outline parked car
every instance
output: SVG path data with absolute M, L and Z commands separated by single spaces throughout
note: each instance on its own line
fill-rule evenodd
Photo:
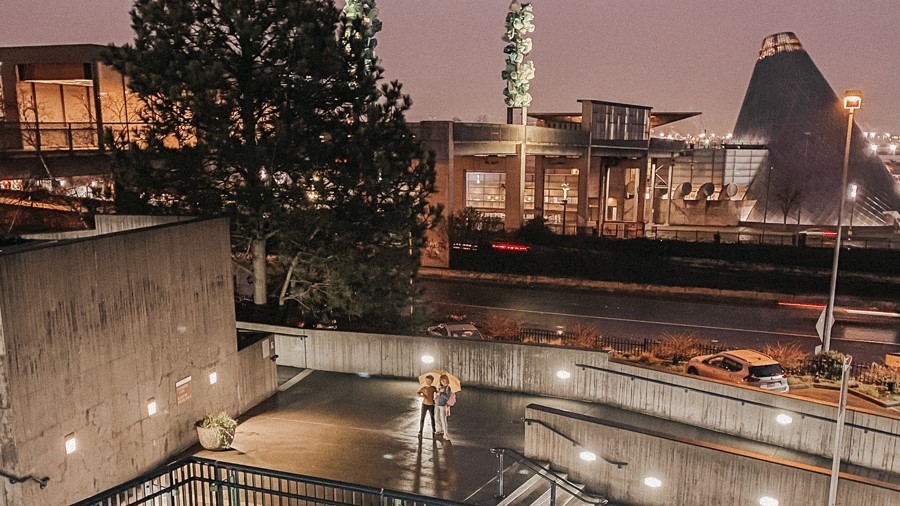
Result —
M 465 337 L 469 338 L 482 339 L 483 337 L 479 330 L 472 323 L 442 323 L 428 328 L 427 331 L 430 335 L 446 337 Z
M 687 373 L 757 387 L 770 391 L 789 392 L 787 378 L 788 374 L 776 360 L 758 351 L 746 349 L 722 352 L 717 354 L 694 357 L 688 362 Z

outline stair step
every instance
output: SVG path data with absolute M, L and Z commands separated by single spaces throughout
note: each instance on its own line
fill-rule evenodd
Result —
M 532 474 L 527 480 L 519 486 L 506 494 L 506 497 L 496 506 L 508 506 L 521 504 L 525 504 L 531 494 L 535 492 L 539 496 L 542 491 L 541 486 L 547 484 L 546 480 L 537 474 Z M 545 469 L 549 468 L 549 464 L 542 465 Z M 528 469 L 523 466 L 521 469 Z

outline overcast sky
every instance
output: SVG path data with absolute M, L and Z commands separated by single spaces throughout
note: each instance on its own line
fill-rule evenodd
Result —
M 675 124 L 684 133 L 726 133 L 733 127 L 763 38 L 779 31 L 794 31 L 837 94 L 849 88 L 861 88 L 866 99 L 856 121 L 865 130 L 900 132 L 900 0 L 717 0 L 535 0 L 534 60 L 537 72 L 531 88 L 534 99 L 530 112 L 578 111 L 577 99 L 595 99 L 648 105 L 659 111 L 701 111 L 703 115 Z M 502 34 L 509 0 L 379 0 L 383 26 L 377 50 L 389 79 L 399 79 L 414 103 L 409 119 L 448 119 L 506 121 L 500 74 L 504 62 Z M 123 43 L 132 39 L 128 13 L 133 0 L 0 0 L 0 46 L 82 43 Z

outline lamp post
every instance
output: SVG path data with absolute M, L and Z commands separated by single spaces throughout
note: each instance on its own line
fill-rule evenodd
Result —
M 561 185 L 563 192 L 563 197 L 562 202 L 563 206 L 562 227 L 562 235 L 566 235 L 566 225 L 567 203 L 567 196 L 569 189 L 569 183 L 562 183 Z
M 861 107 L 862 93 L 858 90 L 847 90 L 843 99 L 843 107 L 849 112 L 841 181 L 839 189 L 840 200 L 838 214 L 833 261 L 830 284 L 829 297 L 825 315 L 823 345 L 822 349 L 825 353 L 830 350 L 831 330 L 834 320 L 833 312 L 842 233 L 842 217 L 846 196 L 848 168 L 854 112 Z
M 851 203 L 851 213 L 848 230 L 848 240 L 852 239 L 852 230 L 856 204 L 858 192 L 858 185 L 855 183 L 850 183 L 848 187 L 848 197 Z
M 828 506 L 836 506 L 837 491 L 842 450 L 843 430 L 845 418 L 847 401 L 850 368 L 852 361 L 852 356 L 847 355 L 843 357 L 842 370 L 842 377 L 835 431 L 833 452 L 832 467 L 830 479 Z

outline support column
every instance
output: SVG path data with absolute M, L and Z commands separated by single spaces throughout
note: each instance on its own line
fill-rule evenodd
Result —
M 640 165 L 635 196 L 636 200 L 636 218 L 635 222 L 642 224 L 646 223 L 645 214 L 646 202 L 647 180 L 649 165 L 647 156 L 640 158 Z
M 535 217 L 543 217 L 545 204 L 544 199 L 545 187 L 546 157 L 536 157 L 535 162 L 535 170 L 534 179 L 535 183 L 534 188 L 534 211 Z
M 598 190 L 599 196 L 598 217 L 598 221 L 597 225 L 598 229 L 598 234 L 602 237 L 603 233 L 603 229 L 606 219 L 606 211 L 608 195 L 608 190 L 607 186 L 608 180 L 608 170 L 605 157 L 600 157 L 598 167 L 598 177 L 599 183 Z
M 590 160 L 589 156 L 585 156 L 586 162 L 582 163 L 579 169 L 577 184 L 577 195 L 578 197 L 576 223 L 576 235 L 590 235 L 590 227 L 588 222 L 590 218 L 589 201 L 589 194 Z
M 527 108 L 522 107 L 522 117 L 521 140 L 517 148 L 518 162 L 517 166 L 508 166 L 506 173 L 506 202 L 505 227 L 507 231 L 519 230 L 523 224 L 525 188 L 525 179 L 527 156 Z

